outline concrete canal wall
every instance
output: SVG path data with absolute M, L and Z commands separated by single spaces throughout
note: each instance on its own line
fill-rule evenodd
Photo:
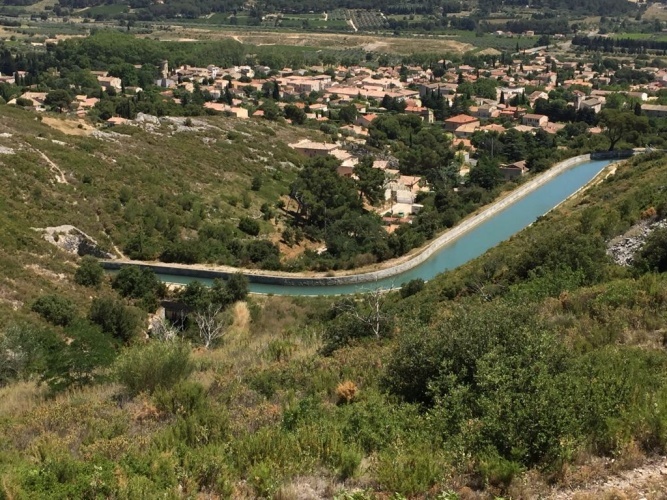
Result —
M 363 284 L 399 275 L 419 265 L 431 257 L 446 245 L 454 241 L 480 224 L 491 218 L 523 197 L 549 182 L 558 175 L 572 167 L 591 160 L 591 155 L 587 154 L 568 159 L 560 163 L 519 187 L 504 198 L 496 202 L 437 237 L 416 253 L 403 262 L 381 270 L 342 276 L 320 276 L 268 272 L 264 271 L 252 271 L 229 267 L 212 268 L 201 265 L 170 264 L 123 260 L 102 260 L 103 267 L 108 270 L 117 270 L 124 266 L 132 265 L 152 269 L 154 273 L 203 279 L 227 278 L 232 274 L 240 272 L 247 276 L 248 280 L 253 283 L 287 286 L 323 286 Z

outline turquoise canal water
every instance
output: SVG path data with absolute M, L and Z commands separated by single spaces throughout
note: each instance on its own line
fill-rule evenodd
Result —
M 584 162 L 565 171 L 487 220 L 465 233 L 458 239 L 444 246 L 426 261 L 403 273 L 384 279 L 361 284 L 300 286 L 278 285 L 251 283 L 250 290 L 254 293 L 282 295 L 330 295 L 358 293 L 380 288 L 385 289 L 396 288 L 411 280 L 419 278 L 428 281 L 440 273 L 456 268 L 481 255 L 486 251 L 530 225 L 537 219 L 561 203 L 594 178 L 611 160 Z M 157 274 L 161 280 L 169 283 L 186 284 L 195 280 L 209 285 L 213 280 L 166 274 Z

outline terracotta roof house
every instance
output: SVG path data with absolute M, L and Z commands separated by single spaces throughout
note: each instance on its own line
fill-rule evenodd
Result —
M 475 124 L 476 126 L 480 126 L 479 119 L 472 116 L 464 114 L 460 114 L 449 118 L 444 121 L 444 128 L 448 131 L 453 132 L 461 126 L 464 125 Z
M 473 122 L 475 123 L 470 123 L 459 126 L 454 132 L 454 136 L 461 138 L 467 138 L 473 135 L 473 134 L 479 127 L 479 122 Z
M 378 115 L 370 113 L 369 114 L 363 115 L 358 116 L 355 123 L 364 127 L 368 128 L 373 120 L 378 117 Z
M 291 148 L 296 150 L 309 157 L 320 156 L 325 156 L 340 148 L 338 144 L 322 143 L 316 142 L 305 139 L 289 145 Z
M 504 165 L 500 167 L 500 171 L 501 171 L 505 180 L 511 180 L 518 177 L 525 175 L 529 170 L 526 166 L 526 161 L 518 161 L 511 164 Z

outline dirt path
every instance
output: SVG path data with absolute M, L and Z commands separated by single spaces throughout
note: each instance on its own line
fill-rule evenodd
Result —
M 64 173 L 57 164 L 56 164 L 41 151 L 34 147 L 26 143 L 26 147 L 40 155 L 49 166 L 55 177 L 57 183 L 62 184 L 69 184 Z
M 121 259 L 127 259 L 127 258 L 123 252 L 117 247 L 115 243 L 112 243 L 113 250 L 116 252 Z

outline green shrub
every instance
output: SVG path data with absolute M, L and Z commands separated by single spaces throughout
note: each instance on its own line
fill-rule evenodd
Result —
M 353 477 L 361 463 L 364 454 L 356 448 L 352 447 L 348 447 L 341 452 L 339 456 L 337 469 L 339 477 L 343 481 Z
M 179 382 L 170 389 L 158 388 L 153 397 L 157 407 L 160 411 L 175 415 L 185 415 L 193 413 L 203 408 L 207 405 L 205 388 L 200 384 L 184 380 Z
M 45 362 L 46 368 L 42 374 L 41 380 L 47 383 L 52 392 L 66 389 L 72 386 L 82 386 L 106 379 L 105 371 L 99 369 L 107 366 L 113 362 L 115 355 L 114 344 L 97 326 L 81 319 L 72 322 L 67 328 L 65 334 L 68 340 L 66 342 L 56 337 L 46 338 L 42 348 L 45 353 Z
M 88 287 L 98 287 L 101 285 L 104 275 L 104 271 L 98 260 L 91 256 L 84 256 L 81 261 L 74 275 L 74 279 L 77 284 Z
M 247 217 L 242 217 L 238 225 L 239 230 L 240 230 L 247 234 L 251 236 L 255 236 L 259 235 L 260 229 L 259 222 Z
M 386 450 L 378 455 L 377 470 L 377 478 L 382 487 L 386 490 L 395 492 L 405 495 L 413 495 L 427 491 L 443 478 L 444 474 L 443 467 L 443 462 L 433 450 L 403 443 L 402 446 Z
M 144 392 L 152 393 L 159 388 L 170 388 L 180 381 L 188 377 L 194 368 L 190 356 L 190 348 L 187 344 L 180 342 L 152 342 L 146 345 L 139 345 L 129 348 L 119 357 L 115 371 L 117 379 L 126 389 L 131 396 Z
M 112 287 L 120 293 L 124 297 L 136 299 L 141 299 L 154 306 L 157 297 L 163 297 L 166 289 L 151 269 L 141 268 L 134 266 L 126 266 L 119 271 L 112 283 Z
M 8 326 L 0 335 L 0 387 L 12 380 L 24 378 L 34 373 L 41 373 L 45 368 L 45 347 L 50 344 L 59 342 L 55 333 L 50 329 L 41 329 L 28 325 L 21 324 Z
M 92 303 L 89 313 L 89 317 L 90 321 L 100 326 L 103 332 L 107 333 L 119 340 L 126 343 L 133 339 L 139 332 L 141 325 L 141 318 L 138 310 L 134 308 L 126 306 L 119 300 L 111 298 L 95 298 Z
M 254 465 L 248 474 L 248 482 L 253 488 L 257 496 L 263 498 L 271 498 L 280 485 L 281 479 L 276 473 L 276 470 L 274 466 L 265 462 L 261 462 Z
M 634 265 L 638 269 L 647 272 L 651 271 L 662 272 L 667 271 L 667 228 L 661 228 L 653 231 L 647 238 L 639 252 Z
M 70 324 L 76 316 L 76 311 L 73 303 L 68 299 L 59 295 L 45 295 L 36 300 L 31 307 L 32 311 L 37 313 L 50 323 L 57 326 L 66 326 Z
M 480 465 L 480 471 L 486 483 L 504 490 L 509 486 L 513 478 L 523 471 L 523 467 L 517 463 L 492 454 L 484 458 Z
M 406 298 L 419 292 L 424 288 L 425 284 L 424 280 L 420 278 L 414 279 L 406 283 L 402 286 L 400 290 L 400 294 L 402 298 Z
M 234 483 L 229 466 L 226 461 L 226 447 L 215 445 L 210 445 L 195 450 L 189 451 L 183 459 L 183 467 L 185 472 L 196 484 L 197 491 L 217 495 L 221 498 L 232 498 L 234 491 Z

